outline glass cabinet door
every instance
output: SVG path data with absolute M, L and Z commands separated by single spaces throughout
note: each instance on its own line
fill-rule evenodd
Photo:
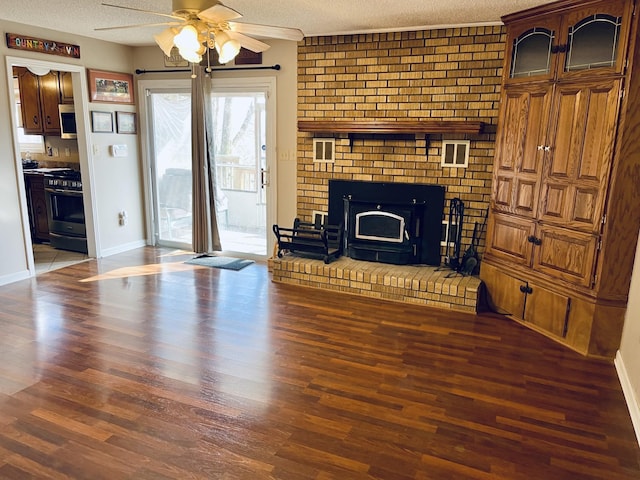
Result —
M 563 34 L 561 51 L 564 57 L 561 61 L 562 68 L 560 76 L 586 74 L 603 74 L 622 73 L 626 53 L 624 44 L 621 39 L 627 38 L 627 31 L 629 27 L 630 12 L 625 12 L 625 3 L 619 0 L 615 0 L 601 3 L 596 6 L 580 10 L 567 15 Z
M 507 42 L 506 80 L 510 83 L 520 81 L 540 80 L 549 79 L 555 77 L 556 49 L 559 22 L 555 20 L 539 23 L 523 22 L 518 24 L 510 25 Z
M 510 78 L 528 77 L 540 75 L 549 75 L 551 71 L 552 48 L 554 37 L 554 32 L 544 28 L 534 28 L 525 32 L 514 40 L 511 62 Z

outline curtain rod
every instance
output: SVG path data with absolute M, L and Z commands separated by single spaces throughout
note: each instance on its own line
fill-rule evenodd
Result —
M 250 70 L 266 70 L 264 69 L 280 70 L 281 66 L 278 64 L 268 66 L 259 66 L 239 67 L 235 67 L 211 68 L 211 70 L 216 71 L 227 71 Z M 192 71 L 189 69 L 172 69 L 154 70 L 136 69 L 135 72 L 137 75 L 149 73 L 163 73 L 188 72 Z

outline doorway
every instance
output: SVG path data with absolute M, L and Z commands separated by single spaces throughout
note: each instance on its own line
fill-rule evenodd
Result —
M 214 134 L 217 218 L 223 253 L 245 257 L 265 258 L 274 245 L 267 227 L 275 217 L 275 200 L 271 198 L 276 189 L 274 184 L 275 142 L 275 79 L 250 78 L 227 80 L 213 80 L 212 110 L 214 119 Z M 192 239 L 191 193 L 191 98 L 189 81 L 167 87 L 162 81 L 142 81 L 141 86 L 147 99 L 145 113 L 150 179 L 150 203 L 153 207 L 153 218 L 150 223 L 154 244 L 190 250 Z
M 88 90 L 84 67 L 55 62 L 7 56 L 6 61 L 10 100 L 15 107 L 11 112 L 11 124 L 14 142 L 15 169 L 22 213 L 23 234 L 27 267 L 31 276 L 97 256 L 99 252 L 98 237 L 95 230 L 93 210 L 94 205 L 91 190 L 92 169 L 89 163 L 87 146 L 89 142 L 85 126 L 88 115 Z M 48 160 L 54 160 L 54 167 L 61 166 L 68 161 L 76 166 L 72 169 L 82 173 L 83 190 L 79 193 L 83 198 L 86 229 L 86 248 L 84 252 L 69 251 L 51 248 L 41 237 L 44 233 L 39 229 L 43 224 L 46 228 L 47 221 L 41 218 L 42 214 L 47 215 L 45 201 L 31 203 L 31 181 L 27 182 L 24 174 L 27 166 L 34 166 L 36 162 L 21 147 L 22 142 L 37 139 L 33 136 L 24 136 L 21 132 L 22 124 L 19 85 L 14 78 L 14 66 L 22 71 L 28 70 L 34 74 L 49 79 L 48 72 L 55 72 L 55 78 L 60 78 L 60 97 L 54 105 L 56 116 L 59 104 L 68 103 L 75 111 L 77 122 L 77 138 L 72 142 L 62 140 L 59 133 L 37 138 L 50 156 Z M 35 223 L 29 216 L 37 217 Z M 44 181 L 41 192 L 44 196 Z M 40 163 L 41 168 L 48 166 Z

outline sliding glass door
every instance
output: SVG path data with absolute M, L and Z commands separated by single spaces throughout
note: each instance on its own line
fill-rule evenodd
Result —
M 233 81 L 213 80 L 212 104 L 214 133 L 214 155 L 216 182 L 216 202 L 218 226 L 224 253 L 261 257 L 266 256 L 273 247 L 273 235 L 267 226 L 275 222 L 275 199 L 271 198 L 275 188 L 274 182 L 275 130 L 274 93 L 274 79 L 234 79 Z M 149 161 L 152 191 L 154 243 L 159 245 L 191 249 L 192 238 L 191 191 L 191 97 L 189 89 L 158 89 L 147 89 L 147 127 L 149 138 Z

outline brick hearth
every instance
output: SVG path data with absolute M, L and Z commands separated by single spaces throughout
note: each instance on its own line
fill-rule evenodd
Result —
M 481 280 L 473 276 L 464 276 L 454 273 L 450 270 L 429 266 L 393 265 L 355 260 L 343 256 L 327 265 L 321 260 L 300 257 L 288 254 L 282 257 L 270 259 L 272 278 L 274 282 L 338 291 L 375 298 L 475 313 L 480 303 Z

